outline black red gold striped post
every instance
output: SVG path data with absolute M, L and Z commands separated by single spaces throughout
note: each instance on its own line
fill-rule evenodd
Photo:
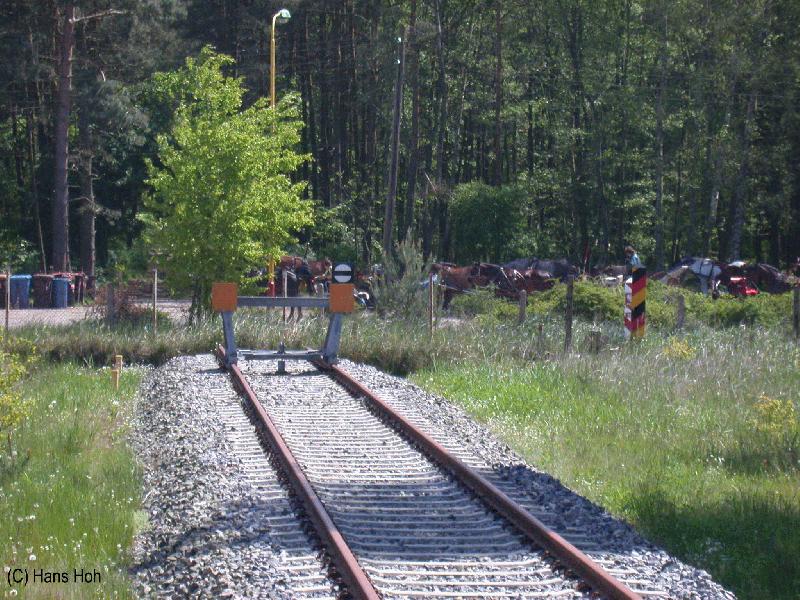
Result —
M 646 327 L 646 310 L 645 312 L 646 298 L 647 273 L 645 268 L 640 267 L 633 270 L 631 274 L 625 282 L 625 304 L 624 315 L 625 331 L 626 337 L 640 338 L 644 336 Z

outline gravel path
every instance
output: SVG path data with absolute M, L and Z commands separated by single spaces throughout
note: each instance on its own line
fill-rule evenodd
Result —
M 13 329 L 28 326 L 66 326 L 93 316 L 93 307 L 89 305 L 73 306 L 63 309 L 13 309 L 9 311 L 9 328 Z M 158 310 L 168 315 L 174 323 L 186 323 L 190 302 L 186 300 L 167 300 L 158 302 Z M 145 309 L 152 308 L 151 304 L 145 301 L 135 303 L 140 307 Z M 1 318 L 4 319 L 4 309 L 0 309 Z
M 225 373 L 220 372 L 209 355 L 177 358 L 152 373 L 143 383 L 134 424 L 133 442 L 143 464 L 145 503 L 151 526 L 137 538 L 133 571 L 136 592 L 143 597 L 199 597 L 332 598 L 339 589 L 326 578 L 326 565 L 320 560 L 318 546 L 272 468 L 257 460 L 259 445 Z M 634 589 L 660 590 L 665 597 L 699 599 L 734 599 L 704 572 L 681 563 L 638 536 L 634 530 L 560 484 L 557 480 L 532 468 L 459 409 L 405 381 L 364 365 L 343 361 L 340 365 L 446 446 L 451 446 L 466 462 Z

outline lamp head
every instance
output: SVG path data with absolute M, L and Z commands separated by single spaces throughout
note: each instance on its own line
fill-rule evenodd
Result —
M 284 8 L 277 12 L 274 18 L 276 23 L 281 24 L 286 23 L 291 17 L 291 12 L 287 9 Z

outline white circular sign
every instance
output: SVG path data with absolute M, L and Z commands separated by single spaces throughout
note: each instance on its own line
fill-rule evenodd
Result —
M 350 264 L 344 263 L 338 263 L 334 268 L 332 273 L 334 281 L 338 283 L 351 283 L 353 279 L 353 270 Z

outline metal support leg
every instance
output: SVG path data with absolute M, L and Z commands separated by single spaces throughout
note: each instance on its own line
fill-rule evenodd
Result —
M 282 359 L 278 361 L 277 374 L 281 375 L 285 375 L 287 373 L 285 367 L 285 360 Z M 279 346 L 279 354 L 285 354 L 285 346 L 283 340 L 281 340 Z
M 229 366 L 237 363 L 237 350 L 234 335 L 234 330 L 232 318 L 234 313 L 230 311 L 224 311 L 222 314 L 224 337 L 225 343 L 226 361 L 226 365 Z
M 329 326 L 326 336 L 324 345 L 322 349 L 323 360 L 330 364 L 334 364 L 337 360 L 337 356 L 340 342 L 343 319 L 342 313 L 332 313 L 330 317 Z

